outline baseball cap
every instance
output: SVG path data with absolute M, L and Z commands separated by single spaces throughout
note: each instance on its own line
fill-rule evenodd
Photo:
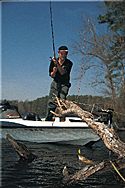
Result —
M 67 46 L 61 46 L 57 49 L 60 51 L 60 50 L 64 50 L 68 52 L 68 50 Z

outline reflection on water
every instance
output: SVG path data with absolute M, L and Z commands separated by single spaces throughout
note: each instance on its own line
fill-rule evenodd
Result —
M 77 187 L 82 188 L 80 187 L 89 188 L 107 188 L 116 187 L 120 188 L 124 187 L 122 182 L 115 172 L 110 171 L 102 174 L 93 175 L 85 181 L 80 182 L 76 184 L 68 186 L 63 183 L 63 178 L 62 171 L 64 166 L 66 165 L 71 173 L 73 173 L 77 170 L 81 169 L 83 166 L 77 157 L 77 151 L 79 147 L 82 153 L 86 155 L 89 159 L 93 159 L 99 161 L 108 158 L 108 151 L 104 146 L 102 142 L 99 142 L 94 145 L 93 148 L 88 148 L 81 146 L 66 145 L 58 144 L 44 144 L 27 142 L 23 142 L 31 151 L 37 155 L 37 158 L 31 163 L 26 164 L 18 162 L 18 157 L 17 155 L 9 143 L 4 139 L 2 139 L 2 163 L 1 167 L 2 179 L 1 178 L 2 186 L 0 187 L 11 188 L 9 187 L 18 188 L 29 188 L 27 187 L 36 188 L 34 187 L 43 188 L 60 188 L 65 187 L 73 188 Z

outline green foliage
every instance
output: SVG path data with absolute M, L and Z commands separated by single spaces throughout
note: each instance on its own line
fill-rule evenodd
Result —
M 99 15 L 98 19 L 99 23 L 107 23 L 108 25 L 108 26 L 112 32 L 113 36 L 113 41 L 112 39 L 111 44 L 109 50 L 112 57 L 112 61 L 108 64 L 109 73 L 110 75 L 106 75 L 107 77 L 105 78 L 109 79 L 109 76 L 112 80 L 113 88 L 114 86 L 115 95 L 120 96 L 122 90 L 122 93 L 125 93 L 125 63 L 124 58 L 125 60 L 125 53 L 124 55 L 125 49 L 125 1 L 105 1 L 106 11 L 107 12 L 103 15 Z
M 107 13 L 104 15 L 99 15 L 98 19 L 99 21 L 99 23 L 107 23 L 111 30 L 116 31 L 124 32 L 125 30 L 125 10 L 124 12 L 125 8 L 125 1 L 106 1 L 105 4 L 107 8 Z

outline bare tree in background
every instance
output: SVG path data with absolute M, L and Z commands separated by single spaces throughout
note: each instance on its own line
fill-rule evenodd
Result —
M 111 96 L 113 106 L 111 107 L 115 108 L 116 106 L 116 99 L 120 94 L 121 90 L 124 91 L 125 85 L 125 63 L 124 61 L 125 55 L 122 49 L 125 48 L 124 45 L 123 41 L 119 41 L 119 47 L 117 44 L 115 47 L 116 41 L 117 40 L 119 40 L 118 36 L 113 34 L 112 32 L 107 33 L 105 34 L 101 33 L 101 35 L 96 29 L 96 24 L 90 19 L 86 19 L 83 23 L 83 27 L 79 33 L 79 41 L 75 43 L 74 47 L 74 51 L 78 53 L 81 57 L 82 60 L 81 69 L 85 74 L 86 72 L 91 70 L 93 73 L 94 77 L 93 77 L 91 82 L 91 86 L 98 86 L 98 85 L 102 88 L 102 92 L 109 96 Z

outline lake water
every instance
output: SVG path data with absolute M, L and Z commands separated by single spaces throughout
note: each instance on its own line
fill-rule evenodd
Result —
M 10 144 L 6 139 L 1 139 L 1 187 L 6 188 L 63 188 L 104 188 L 124 188 L 125 186 L 124 182 L 120 178 L 114 171 L 109 171 L 101 174 L 97 174 L 93 175 L 86 180 L 72 185 L 68 185 L 64 184 L 63 179 L 62 171 L 64 166 L 66 165 L 70 172 L 73 173 L 85 166 L 79 161 L 78 162 L 77 152 L 80 147 L 82 153 L 87 157 L 96 161 L 101 161 L 105 159 L 108 159 L 109 155 L 108 156 L 108 151 L 105 147 L 101 141 L 94 144 L 92 148 L 84 147 L 86 146 L 67 145 L 54 143 L 52 144 L 44 144 L 28 142 L 21 142 L 24 144 L 38 157 L 30 163 L 19 163 L 19 158 Z M 124 175 L 125 178 L 125 174 Z

